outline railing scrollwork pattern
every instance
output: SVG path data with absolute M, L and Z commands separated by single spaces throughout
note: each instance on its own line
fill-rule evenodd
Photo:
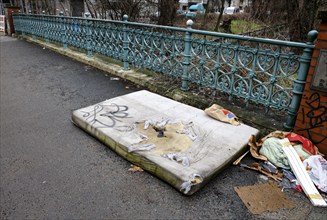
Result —
M 97 19 L 27 14 L 14 15 L 15 30 L 18 34 L 31 36 L 35 38 L 41 38 L 47 42 L 53 42 L 62 44 L 64 48 L 73 47 L 85 50 L 89 58 L 94 54 L 99 54 L 123 61 L 123 70 L 128 70 L 130 66 L 147 69 L 181 79 L 181 90 L 188 90 L 190 83 L 203 87 L 207 87 L 227 94 L 230 100 L 235 97 L 243 99 L 247 103 L 255 103 L 264 106 L 267 111 L 272 108 L 288 112 L 289 117 L 284 125 L 288 130 L 294 127 L 295 119 L 301 99 L 312 53 L 314 47 L 313 43 L 317 36 L 316 30 L 308 33 L 308 42 L 302 43 L 267 39 L 198 30 L 192 29 L 193 22 L 189 20 L 186 28 L 180 28 L 128 22 L 128 17 L 124 16 L 123 21 L 113 21 Z M 302 54 L 291 52 L 295 50 L 302 51 Z

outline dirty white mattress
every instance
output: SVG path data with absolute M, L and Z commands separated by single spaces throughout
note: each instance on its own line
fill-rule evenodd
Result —
M 202 187 L 226 166 L 233 162 L 245 149 L 250 136 L 258 134 L 258 130 L 252 127 L 243 124 L 236 126 L 218 121 L 206 115 L 204 111 L 144 90 L 106 100 L 97 104 L 76 110 L 72 114 L 72 119 L 75 124 L 104 143 L 119 155 L 170 184 L 185 195 L 191 195 Z M 153 128 L 162 128 L 164 137 L 157 137 L 159 133 Z

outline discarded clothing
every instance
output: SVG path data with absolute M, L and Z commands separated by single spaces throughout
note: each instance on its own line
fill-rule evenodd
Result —
M 303 144 L 299 144 L 294 146 L 293 147 L 297 153 L 300 157 L 301 161 L 303 161 L 311 156 L 312 155 L 306 152 L 308 151 L 305 151 L 302 145 Z
M 283 147 L 279 141 L 280 139 L 272 137 L 270 138 L 269 138 L 263 142 L 262 146 L 259 151 L 260 154 L 263 155 L 268 158 L 269 161 L 276 166 L 279 167 L 287 169 L 290 169 L 290 166 L 286 155 L 282 149 L 282 147 Z
M 274 131 L 258 141 L 256 141 L 255 136 L 252 136 L 249 140 L 248 144 L 250 147 L 250 152 L 253 157 L 257 159 L 266 161 L 270 159 L 265 155 L 263 153 L 262 155 L 260 151 L 263 145 L 268 139 L 273 138 L 281 139 L 288 138 L 297 153 L 302 161 L 311 156 L 313 152 L 316 154 L 321 155 L 321 154 L 316 146 L 312 144 L 312 142 L 305 138 L 292 132 L 276 131 Z M 306 144 L 305 148 L 302 144 Z M 277 142 L 276 145 L 278 146 Z
M 284 177 L 282 181 L 283 189 L 288 188 L 294 189 L 295 190 L 299 192 L 302 192 L 302 188 L 299 182 L 295 176 L 292 171 L 286 169 L 282 169 Z
M 317 154 L 317 150 L 313 143 L 308 139 L 304 137 L 293 132 L 291 132 L 285 137 L 288 138 L 290 142 L 298 142 L 302 143 L 302 145 L 303 149 L 311 155 L 315 155 Z

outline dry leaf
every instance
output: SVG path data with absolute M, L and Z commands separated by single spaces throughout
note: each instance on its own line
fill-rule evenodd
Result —
M 141 168 L 135 165 L 131 165 L 129 169 L 128 170 L 128 171 L 133 172 L 141 172 L 145 171 Z

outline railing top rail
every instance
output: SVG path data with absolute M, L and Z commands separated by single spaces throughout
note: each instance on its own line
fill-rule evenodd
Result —
M 306 43 L 280 40 L 270 39 L 240 35 L 232 34 L 217 32 L 213 32 L 195 29 L 189 28 L 182 28 L 169 26 L 165 26 L 152 24 L 147 24 L 134 22 L 124 21 L 120 21 L 100 19 L 90 18 L 75 17 L 61 16 L 47 15 L 25 14 L 18 14 L 20 15 L 29 16 L 52 17 L 57 17 L 71 19 L 88 20 L 93 21 L 106 22 L 118 24 L 122 24 L 122 25 L 126 24 L 134 26 L 150 28 L 156 28 L 181 32 L 186 32 L 216 37 L 233 39 L 243 41 L 258 43 L 270 44 L 282 46 L 302 48 L 314 48 L 314 44 L 310 43 Z
M 218 37 L 227 38 L 244 41 L 254 42 L 258 43 L 271 44 L 275 45 L 291 47 L 306 48 L 314 48 L 314 45 L 309 44 L 305 43 L 289 41 L 285 41 L 281 40 L 270 39 L 255 37 L 248 36 L 244 35 L 240 35 L 223 33 L 212 32 L 200 30 L 188 29 L 188 31 L 192 33 L 199 34 L 208 35 Z

